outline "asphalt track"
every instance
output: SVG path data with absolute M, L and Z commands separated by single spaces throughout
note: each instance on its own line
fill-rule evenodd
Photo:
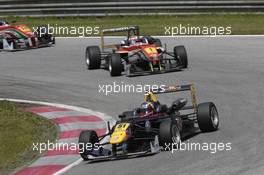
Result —
M 200 38 L 162 38 L 162 41 L 167 43 L 169 49 L 174 45 L 182 44 L 186 46 L 189 56 L 190 67 L 185 71 L 171 73 L 129 78 L 124 76 L 111 78 L 106 70 L 87 71 L 84 62 L 84 52 L 85 46 L 99 44 L 99 39 L 58 39 L 55 47 L 38 49 L 19 52 L 0 52 L 0 97 L 55 102 L 85 107 L 106 113 L 114 117 L 124 110 L 134 108 L 143 101 L 142 93 L 115 93 L 107 96 L 99 92 L 99 85 L 116 83 L 133 84 L 169 84 L 192 83 L 196 85 L 199 102 L 213 101 L 218 108 L 221 119 L 219 131 L 212 133 L 203 133 L 190 138 L 190 142 L 208 143 L 215 142 L 232 143 L 232 151 L 219 151 L 213 154 L 208 151 L 179 151 L 173 154 L 169 152 L 162 152 L 154 156 L 108 162 L 88 164 L 84 162 L 69 170 L 66 174 L 80 175 L 84 174 L 103 175 L 113 174 L 118 175 L 170 175 L 179 174 L 183 175 L 198 174 L 209 175 L 264 174 L 264 118 L 263 114 L 264 100 L 263 96 L 264 78 L 264 51 L 263 47 L 264 37 L 249 37 Z M 177 96 L 165 95 L 159 101 L 171 103 Z

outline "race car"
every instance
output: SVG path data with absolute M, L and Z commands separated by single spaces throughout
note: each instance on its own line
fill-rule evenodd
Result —
M 0 21 L 0 50 L 10 51 L 23 50 L 32 48 L 36 48 L 48 46 L 55 44 L 55 37 L 54 37 L 50 34 L 49 34 L 47 26 L 43 25 L 44 26 L 38 26 L 35 32 L 33 32 L 30 28 L 25 25 L 10 25 L 7 21 L 1 20 Z
M 151 73 L 161 73 L 175 71 L 183 69 L 188 67 L 188 62 L 186 50 L 184 46 L 175 46 L 172 52 L 167 51 L 165 46 L 163 48 L 160 39 L 149 36 L 140 36 L 139 30 L 139 26 L 131 26 L 127 27 L 107 29 L 102 30 L 101 35 L 101 50 L 99 46 L 89 46 L 86 48 L 85 61 L 88 69 L 97 69 L 101 68 L 108 69 L 111 76 L 120 76 L 124 71 L 127 76 L 145 75 Z M 127 32 L 127 37 L 118 44 L 105 44 L 105 34 L 116 33 L 119 32 Z
M 216 106 L 213 102 L 208 102 L 197 104 L 195 89 L 193 83 L 188 85 L 180 85 L 170 86 L 160 89 L 154 91 L 150 90 L 144 96 L 144 101 L 139 108 L 137 108 L 131 111 L 126 111 L 119 115 L 120 120 L 111 128 L 108 122 L 108 133 L 104 135 L 98 136 L 96 132 L 92 130 L 86 130 L 81 132 L 79 136 L 79 145 L 80 155 L 84 160 L 91 161 L 112 160 L 116 159 L 141 156 L 154 154 L 167 147 L 171 149 L 178 145 L 181 141 L 181 139 L 189 135 L 194 131 L 209 132 L 217 130 L 219 125 L 219 118 Z M 186 98 L 178 98 L 169 106 L 162 104 L 158 101 L 157 94 L 172 93 L 182 91 L 191 91 L 191 103 L 189 106 Z M 106 137 L 110 137 L 110 139 L 103 141 Z M 111 149 L 106 149 L 107 145 Z

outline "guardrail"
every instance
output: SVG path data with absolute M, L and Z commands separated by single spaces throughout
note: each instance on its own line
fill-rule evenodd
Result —
M 225 12 L 234 13 L 245 13 L 249 12 L 262 13 L 264 12 L 264 0 L 239 1 L 241 0 L 233 1 L 235 0 L 225 1 L 202 1 L 204 0 L 196 1 L 156 1 L 134 2 L 100 2 L 78 3 L 53 3 L 37 4 L 32 1 L 28 0 L 26 4 L 1 4 L 0 0 L 0 16 L 31 16 L 35 17 L 46 16 L 95 16 L 118 15 L 136 15 L 159 14 L 191 14 L 198 13 L 198 14 L 205 13 L 227 13 Z M 8 0 L 11 1 L 16 1 L 14 0 Z

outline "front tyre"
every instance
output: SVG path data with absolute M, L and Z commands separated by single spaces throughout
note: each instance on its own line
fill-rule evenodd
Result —
M 123 68 L 123 63 L 122 65 L 120 54 L 114 53 L 110 56 L 109 63 L 109 71 L 111 76 L 120 76 L 122 72 Z
M 88 155 L 92 155 L 90 154 L 92 153 L 95 146 L 95 144 L 97 144 L 99 143 L 99 139 L 96 132 L 92 130 L 85 130 L 80 133 L 79 140 L 79 147 L 80 155 L 83 159 L 84 160 L 89 160 L 88 157 Z M 92 144 L 92 148 L 88 150 L 87 147 L 91 148 L 90 147 Z
M 56 40 L 55 37 L 53 37 L 52 42 L 53 46 L 54 45 L 56 44 Z
M 184 46 L 178 46 L 174 47 L 174 54 L 176 59 L 180 61 L 180 62 L 183 67 L 183 68 L 187 68 L 188 66 L 188 61 L 187 54 L 186 50 Z
M 101 52 L 99 47 L 97 46 L 88 46 L 86 49 L 85 59 L 87 67 L 89 68 L 87 69 L 99 69 L 101 65 Z
M 175 122 L 172 122 L 172 120 L 166 120 L 161 123 L 159 127 L 159 141 L 160 145 L 164 147 L 166 149 L 167 146 L 173 144 L 176 146 L 176 145 L 180 143 L 181 139 L 181 136 L 180 131 L 175 120 Z
M 117 146 L 118 145 L 114 144 L 112 146 L 112 156 L 116 156 L 117 154 Z
M 215 131 L 218 129 L 219 123 L 219 118 L 216 106 L 211 102 L 205 102 L 207 103 L 202 103 L 198 105 L 197 112 L 197 119 L 198 125 L 201 131 L 204 132 L 208 132 Z

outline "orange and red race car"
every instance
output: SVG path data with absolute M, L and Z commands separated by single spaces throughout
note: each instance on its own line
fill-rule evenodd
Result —
M 49 34 L 47 26 L 38 26 L 34 32 L 28 27 L 25 25 L 10 25 L 7 21 L 1 20 L 0 21 L 0 50 L 12 51 L 19 50 L 49 46 L 53 44 L 55 44 L 55 37 L 54 37 L 50 34 Z
M 128 27 L 116 28 L 110 29 L 106 29 L 102 30 L 101 35 L 101 50 L 99 46 L 88 46 L 86 49 L 86 55 L 85 59 L 88 69 L 95 69 L 104 68 L 109 70 L 111 76 L 120 76 L 124 71 L 127 76 L 139 75 L 151 73 L 161 73 L 174 71 L 182 69 L 187 68 L 188 62 L 186 50 L 184 46 L 175 46 L 172 52 L 167 51 L 162 45 L 160 39 L 155 38 L 150 36 L 145 36 L 141 37 L 139 33 L 139 26 L 132 26 Z M 118 44 L 111 44 L 106 45 L 104 35 L 111 33 L 115 33 L 117 32 L 127 32 L 127 38 L 123 40 Z M 108 49 L 113 49 L 109 51 L 105 51 Z

